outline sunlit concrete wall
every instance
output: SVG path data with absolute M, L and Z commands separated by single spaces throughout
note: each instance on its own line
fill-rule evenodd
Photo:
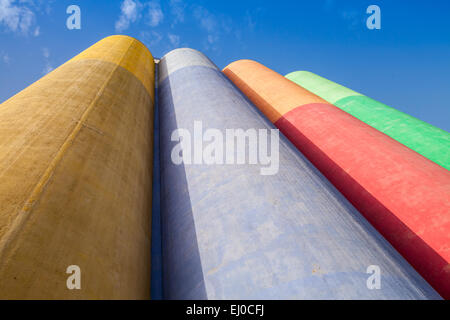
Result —
M 152 56 L 146 47 L 135 39 L 123 36 L 113 36 L 104 39 L 0 105 L 0 298 L 41 299 L 102 299 L 129 298 L 144 299 L 150 297 L 150 239 L 154 81 L 154 64 Z M 68 290 L 66 268 L 74 264 L 81 268 L 81 290 Z

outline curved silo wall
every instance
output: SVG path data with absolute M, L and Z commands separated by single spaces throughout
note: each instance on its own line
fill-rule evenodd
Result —
M 135 39 L 123 36 L 113 36 L 104 39 L 0 105 L 0 277 L 0 298 L 15 299 L 142 299 L 150 298 L 150 239 L 154 72 L 153 58 L 147 48 Z M 67 279 L 75 272 L 66 273 L 69 266 L 78 266 L 81 271 L 81 290 L 68 290 Z M 72 279 L 69 284 L 78 284 Z
M 168 299 L 413 299 L 440 298 L 435 292 L 393 248 L 370 225 L 349 203 L 283 135 L 279 138 L 279 170 L 274 175 L 261 175 L 261 166 L 256 164 L 221 164 L 220 157 L 210 164 L 200 161 L 190 164 L 189 152 L 195 158 L 193 144 L 202 145 L 202 138 L 196 139 L 195 131 L 211 129 L 224 133 L 226 129 L 260 130 L 267 131 L 275 129 L 230 81 L 200 52 L 190 49 L 177 49 L 164 56 L 159 64 L 159 94 L 161 149 L 161 193 L 164 295 Z M 367 286 L 367 268 L 372 265 L 380 266 L 382 274 L 382 286 L 380 290 L 370 290 Z M 180 141 L 175 133 L 181 129 L 187 142 L 191 136 L 192 145 L 185 144 L 181 152 L 177 147 Z M 187 163 L 175 164 L 173 154 L 185 154 Z M 237 149 L 230 149 L 227 155 L 237 156 Z
M 387 135 L 450 171 L 450 134 L 443 130 L 402 112 L 370 98 L 310 72 L 302 71 L 296 71 L 285 76 L 287 78 L 320 97 Z
M 157 82 L 155 82 L 154 120 L 154 124 L 153 169 L 152 202 L 152 240 L 151 262 L 152 260 L 151 269 L 151 300 L 162 300 L 162 253 L 161 230 L 161 221 L 160 190 L 161 181 L 160 164 L 160 151 L 159 114 L 158 97 L 157 90 L 158 92 Z M 160 59 L 155 59 L 155 80 L 158 76 L 158 69 L 157 64 Z
M 447 246 L 450 242 L 450 202 L 450 172 L 375 129 L 371 127 L 275 72 L 254 61 L 243 60 L 232 63 L 224 69 L 225 73 L 255 104 L 338 189 L 372 224 L 421 274 L 445 298 L 450 298 L 450 275 L 449 271 L 450 253 Z

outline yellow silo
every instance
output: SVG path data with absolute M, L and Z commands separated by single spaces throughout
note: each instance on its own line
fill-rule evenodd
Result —
M 0 299 L 150 299 L 150 268 L 152 161 L 154 98 L 154 63 L 152 55 L 142 43 L 127 36 L 113 36 L 104 39 L 0 105 Z M 81 272 L 81 278 L 71 266 L 77 266 Z

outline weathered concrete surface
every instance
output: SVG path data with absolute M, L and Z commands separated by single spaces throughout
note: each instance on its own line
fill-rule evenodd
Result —
M 153 59 L 147 48 L 135 39 L 123 36 L 115 36 L 106 38 L 0 105 L 0 299 L 144 299 L 150 297 L 150 238 L 153 125 L 154 69 Z M 69 290 L 66 285 L 66 267 L 77 264 L 81 269 L 81 290 Z
M 261 176 L 259 165 L 243 164 L 215 164 L 175 165 L 171 158 L 172 150 L 179 142 L 171 141 L 172 133 L 178 129 L 186 129 L 193 135 L 194 121 L 202 121 L 204 130 L 214 128 L 224 133 L 226 129 L 243 129 L 270 130 L 275 128 L 217 68 L 202 54 L 192 49 L 177 49 L 164 56 L 159 64 L 160 78 L 158 91 L 160 116 L 161 152 L 161 192 L 164 296 L 168 299 L 440 299 L 438 295 L 418 274 L 324 177 L 284 136 L 280 136 L 279 157 L 279 173 L 269 176 Z M 380 290 L 368 290 L 366 269 L 371 265 L 378 265 L 381 269 L 382 286 Z M 238 153 L 233 149 L 235 160 Z

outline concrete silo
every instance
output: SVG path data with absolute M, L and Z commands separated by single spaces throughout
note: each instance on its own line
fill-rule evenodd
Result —
M 375 128 L 434 162 L 450 170 L 450 134 L 445 131 L 411 116 L 370 98 L 310 72 L 302 71 L 298 71 L 289 74 L 285 77 L 306 89 L 319 96 L 328 102 L 347 112 L 367 124 Z
M 415 268 L 444 298 L 450 298 L 450 274 L 449 270 L 450 254 L 448 247 L 450 240 L 450 172 L 375 129 L 357 119 L 275 72 L 254 61 L 243 60 L 232 63 L 223 71 L 255 104 L 334 185 L 371 223 Z
M 389 244 L 284 136 L 272 140 L 270 134 L 277 131 L 246 98 L 202 53 L 191 49 L 177 49 L 164 56 L 159 64 L 159 99 L 161 146 L 161 195 L 164 293 L 165 299 L 437 299 L 440 297 Z M 228 131 L 239 129 L 251 136 L 253 132 L 267 132 L 268 148 L 279 166 L 278 171 L 270 175 L 261 175 L 261 166 L 268 165 L 250 161 L 250 141 L 245 152 L 232 145 L 237 141 Z M 367 268 L 375 264 L 381 268 L 383 284 L 381 290 L 369 290 Z M 240 163 L 231 160 L 247 154 L 247 161 Z M 210 147 L 215 144 L 213 161 L 204 155 L 212 154 Z M 262 148 L 260 138 L 258 148 Z
M 153 126 L 154 66 L 152 55 L 144 45 L 132 38 L 124 36 L 113 36 L 104 39 L 0 105 L 0 287 L 0 299 L 144 299 L 150 297 L 150 235 Z M 70 275 L 77 275 L 69 266 L 77 266 L 81 272 L 81 290 L 72 289 Z

